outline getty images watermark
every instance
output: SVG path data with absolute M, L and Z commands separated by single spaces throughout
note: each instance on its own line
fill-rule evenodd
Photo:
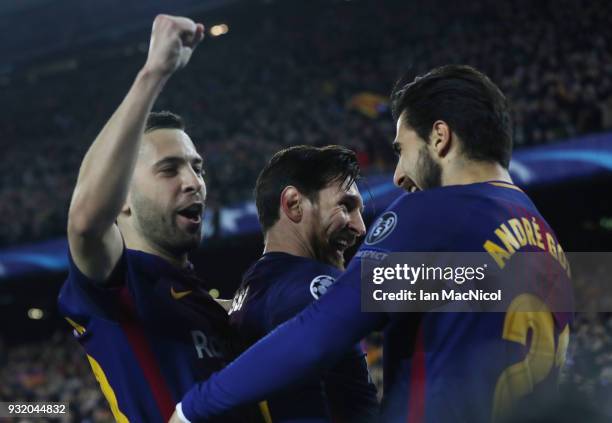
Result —
M 465 266 L 452 267 L 432 266 L 421 264 L 417 266 L 397 263 L 393 266 L 375 266 L 372 270 L 372 284 L 381 285 L 387 281 L 402 281 L 411 285 L 421 282 L 444 281 L 451 282 L 457 285 L 461 285 L 467 281 L 483 281 L 486 276 L 487 263 L 477 267 Z M 469 300 L 490 301 L 501 301 L 501 288 L 494 292 L 487 292 L 482 289 L 470 289 L 463 292 L 453 288 L 442 289 L 438 291 L 434 291 L 422 289 L 413 290 L 409 289 L 401 289 L 396 292 L 386 292 L 380 287 L 373 292 L 373 299 L 377 301 L 448 301 L 465 301 Z
M 520 297 L 521 311 L 547 311 L 554 312 L 593 311 L 612 312 L 612 253 L 567 253 L 553 255 L 547 252 L 516 252 L 510 257 L 501 257 L 485 253 L 438 252 L 434 253 L 386 253 L 371 249 L 358 252 L 362 262 L 361 277 L 361 299 L 363 312 L 506 312 L 512 303 L 515 310 L 516 299 Z

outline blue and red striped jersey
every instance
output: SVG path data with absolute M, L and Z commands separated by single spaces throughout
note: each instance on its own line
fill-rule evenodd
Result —
M 483 252 L 511 264 L 515 252 L 539 251 L 543 261 L 531 260 L 523 270 L 537 278 L 548 278 L 551 272 L 557 274 L 558 293 L 564 300 L 572 296 L 564 253 L 554 233 L 525 193 L 511 183 L 493 182 L 448 186 L 400 196 L 374 223 L 355 257 L 327 294 L 257 343 L 225 369 L 213 375 L 207 382 L 196 385 L 182 398 L 183 409 L 188 417 L 207 418 L 298 381 L 330 357 L 336 356 L 372 330 L 384 328 L 384 377 L 383 422 L 486 422 L 500 420 L 516 401 L 548 395 L 555 390 L 556 378 L 565 358 L 572 315 L 570 311 L 516 313 L 514 307 L 506 312 L 456 313 L 368 313 L 361 310 L 361 262 L 397 252 Z M 512 304 L 539 301 L 516 291 Z M 274 377 L 261 369 L 275 368 Z M 304 350 L 304 344 L 313 346 Z
M 218 370 L 230 359 L 228 317 L 224 309 L 212 299 L 192 270 L 179 269 L 157 256 L 134 250 L 124 249 L 121 259 L 111 277 L 103 287 L 81 273 L 70 257 L 70 271 L 59 295 L 59 309 L 74 328 L 74 334 L 85 350 L 93 371 L 110 406 L 116 421 L 167 422 L 184 393 L 196 382 L 205 379 Z M 219 421 L 239 421 L 226 416 Z
M 341 273 L 339 269 L 312 259 L 296 256 L 281 252 L 271 252 L 265 254 L 248 269 L 236 294 L 230 313 L 230 323 L 240 341 L 242 348 L 246 349 L 287 320 L 291 318 L 328 291 Z M 267 398 L 267 416 L 274 422 L 350 422 L 369 421 L 379 413 L 379 407 L 374 384 L 370 381 L 365 356 L 360 345 L 356 344 L 347 350 L 337 362 L 329 361 L 321 367 L 326 369 L 305 378 L 297 384 Z M 270 368 L 272 378 L 276 369 Z

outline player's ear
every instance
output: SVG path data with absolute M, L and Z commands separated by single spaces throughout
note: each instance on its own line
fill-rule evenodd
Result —
M 452 142 L 452 132 L 449 127 L 447 123 L 441 120 L 438 120 L 433 123 L 432 131 L 430 136 L 431 144 L 435 152 L 438 157 L 443 158 L 447 155 L 450 149 Z
M 281 210 L 289 219 L 295 223 L 301 222 L 302 216 L 302 201 L 303 197 L 296 187 L 292 186 L 288 186 L 283 189 L 281 194 L 280 203 Z

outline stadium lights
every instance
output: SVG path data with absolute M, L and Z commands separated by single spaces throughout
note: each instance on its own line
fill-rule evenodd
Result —
M 44 316 L 44 311 L 38 308 L 30 308 L 27 313 L 29 318 L 33 320 L 39 320 L 43 318 Z
M 229 30 L 229 27 L 225 24 L 221 24 L 219 25 L 215 25 L 210 28 L 210 34 L 214 37 L 215 37 L 226 34 Z
M 209 291 L 210 296 L 216 299 L 217 298 L 219 298 L 220 293 L 220 291 L 214 288 Z

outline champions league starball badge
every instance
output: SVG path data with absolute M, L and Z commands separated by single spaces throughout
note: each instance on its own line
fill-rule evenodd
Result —
M 373 245 L 380 242 L 386 238 L 394 229 L 397 223 L 398 219 L 395 213 L 391 211 L 387 211 L 380 216 L 377 220 L 373 226 L 371 232 L 367 236 L 365 240 L 365 245 Z
M 328 275 L 319 275 L 312 280 L 310 286 L 310 291 L 314 298 L 318 299 L 327 292 L 330 286 L 334 283 L 335 279 Z

